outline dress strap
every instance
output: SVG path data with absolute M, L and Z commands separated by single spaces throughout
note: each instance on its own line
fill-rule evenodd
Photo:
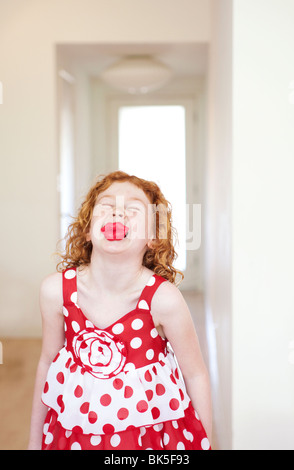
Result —
M 72 267 L 67 269 L 62 272 L 63 288 L 63 305 L 66 306 L 71 305 L 76 303 L 77 291 L 77 290 L 76 267 Z
M 154 295 L 160 284 L 168 280 L 166 280 L 166 279 L 161 276 L 154 274 L 149 280 L 143 290 L 137 304 L 137 308 L 146 310 L 150 310 L 151 308 L 151 302 Z

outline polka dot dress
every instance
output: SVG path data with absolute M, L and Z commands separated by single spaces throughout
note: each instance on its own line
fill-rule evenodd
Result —
M 167 340 L 161 338 L 154 325 L 150 311 L 151 300 L 158 287 L 166 279 L 155 274 L 149 280 L 142 292 L 135 309 L 131 311 L 103 330 L 98 328 L 87 319 L 77 304 L 77 293 L 76 270 L 72 268 L 63 271 L 63 282 L 65 343 L 50 366 L 42 395 L 42 401 L 49 408 L 44 425 L 42 446 L 43 450 L 170 450 L 209 450 L 210 445 L 199 417 L 193 408 L 175 358 Z

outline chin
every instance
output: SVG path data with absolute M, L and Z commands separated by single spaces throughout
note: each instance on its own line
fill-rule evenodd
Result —
M 147 243 L 142 243 L 143 240 L 135 239 L 124 239 L 117 241 L 112 241 L 106 240 L 101 244 L 99 248 L 103 250 L 104 253 L 115 254 L 120 254 L 127 253 L 129 258 L 136 255 L 140 256 L 145 254 Z

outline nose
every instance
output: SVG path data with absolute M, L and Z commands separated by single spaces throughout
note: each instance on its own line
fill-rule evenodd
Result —
M 124 217 L 124 208 L 119 206 L 117 206 L 113 208 L 113 216 L 116 217 L 114 216 Z

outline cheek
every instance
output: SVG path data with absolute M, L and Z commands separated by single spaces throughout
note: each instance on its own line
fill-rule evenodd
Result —
M 93 210 L 92 221 L 91 220 L 90 230 L 88 235 L 90 240 L 95 240 L 103 239 L 103 235 L 101 231 L 101 228 L 103 225 L 105 217 L 107 217 L 110 209 L 105 208 L 100 205 L 96 205 Z
M 95 218 L 99 217 L 102 218 L 109 212 L 110 208 L 108 208 L 108 209 L 100 205 L 96 205 L 94 208 L 92 217 Z
M 153 234 L 153 224 L 152 219 L 150 220 L 146 214 L 140 214 L 135 217 L 130 219 L 131 225 L 132 238 L 141 239 L 147 239 L 152 238 Z
M 88 233 L 89 240 L 96 241 L 94 240 L 99 240 L 103 238 L 103 235 L 101 231 L 102 222 L 100 217 L 93 217 L 92 220 L 90 228 L 89 235 Z

